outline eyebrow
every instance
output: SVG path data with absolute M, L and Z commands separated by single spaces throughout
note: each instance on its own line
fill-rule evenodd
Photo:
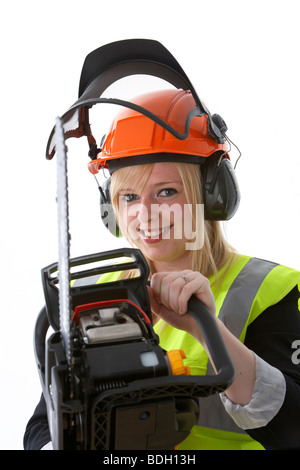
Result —
M 175 180 L 177 181 L 172 180 L 174 181 L 161 182 L 154 184 L 154 186 L 167 185 L 177 184 L 181 184 L 182 186 L 182 181 L 180 180 Z
M 154 184 L 154 187 L 164 186 L 167 185 L 178 184 L 183 186 L 183 184 L 181 180 L 175 180 L 177 181 L 171 180 L 173 181 L 159 182 Z M 121 188 L 120 191 L 128 191 L 133 192 L 137 189 L 124 188 Z

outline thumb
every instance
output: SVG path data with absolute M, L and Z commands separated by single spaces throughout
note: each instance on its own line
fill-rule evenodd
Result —
M 149 286 L 147 286 L 151 308 L 152 311 L 157 315 L 159 315 L 161 310 L 161 303 L 158 302 L 155 297 L 153 293 L 153 291 L 151 287 Z

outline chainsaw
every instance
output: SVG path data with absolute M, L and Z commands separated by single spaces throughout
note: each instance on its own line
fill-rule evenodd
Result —
M 67 184 L 58 188 L 59 217 L 60 228 L 60 260 L 42 270 L 42 278 L 46 307 L 42 309 L 36 323 L 35 334 L 35 354 L 47 408 L 48 420 L 54 449 L 101 450 L 172 449 L 187 437 L 192 427 L 197 424 L 199 412 L 197 398 L 224 391 L 233 380 L 234 372 L 232 363 L 212 316 L 203 304 L 194 297 L 189 300 L 188 311 L 197 321 L 201 328 L 217 371 L 216 375 L 192 376 L 184 365 L 184 352 L 180 350 L 166 352 L 159 345 L 159 339 L 152 327 L 150 305 L 147 288 L 149 267 L 140 250 L 126 248 L 69 259 L 69 240 L 67 206 Z M 63 164 L 58 164 L 59 172 L 66 170 L 66 153 L 62 145 L 62 152 L 58 149 L 58 161 L 61 153 Z M 135 277 L 126 278 L 126 272 L 135 272 Z M 55 332 L 46 338 L 49 325 Z
M 212 315 L 202 303 L 192 296 L 188 304 L 188 312 L 195 318 L 201 329 L 216 370 L 214 375 L 196 376 L 190 375 L 188 367 L 184 365 L 185 352 L 181 350 L 165 351 L 159 346 L 159 338 L 153 329 L 150 304 L 147 287 L 149 276 L 149 267 L 140 249 L 125 248 L 74 258 L 70 257 L 68 182 L 65 118 L 57 118 L 54 132 L 51 136 L 48 147 L 55 148 L 57 156 L 58 257 L 58 261 L 42 269 L 42 281 L 45 299 L 45 304 L 36 321 L 34 340 L 36 361 L 46 403 L 49 426 L 54 450 L 172 450 L 188 436 L 193 426 L 197 424 L 199 416 L 198 398 L 224 391 L 234 380 L 234 367 Z M 92 150 L 93 139 L 87 131 L 89 142 Z M 88 114 L 80 112 L 82 118 Z M 48 335 L 50 326 L 53 331 Z M 74 110 L 83 109 L 75 106 Z

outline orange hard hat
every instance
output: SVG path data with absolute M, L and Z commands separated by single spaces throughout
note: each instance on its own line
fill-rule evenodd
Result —
M 102 168 L 108 168 L 110 172 L 122 167 L 135 164 L 168 161 L 179 161 L 189 163 L 203 163 L 205 159 L 220 150 L 225 154 L 229 151 L 229 145 L 225 138 L 223 143 L 218 143 L 209 133 L 206 113 L 201 116 L 196 111 L 196 103 L 192 94 L 189 90 L 167 89 L 144 94 L 131 100 L 136 105 L 135 109 L 122 108 L 112 122 L 109 132 L 101 149 L 96 158 L 89 163 L 89 169 L 94 175 Z M 138 106 L 159 118 L 155 121 L 145 113 L 137 112 Z M 159 124 L 159 119 L 172 128 L 172 133 Z M 178 135 L 174 136 L 174 128 Z

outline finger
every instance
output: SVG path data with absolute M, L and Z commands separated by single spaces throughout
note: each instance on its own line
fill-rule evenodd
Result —
M 187 283 L 182 290 L 178 300 L 180 312 L 183 313 L 187 312 L 188 308 L 188 301 L 193 294 L 206 305 L 213 315 L 215 312 L 215 302 L 211 290 L 209 280 L 200 274 L 199 274 Z
M 152 288 L 149 285 L 147 288 L 149 296 L 150 303 L 152 312 L 157 315 L 160 315 L 161 305 L 156 299 Z
M 160 299 L 163 305 L 171 310 L 178 311 L 178 298 L 180 291 L 182 287 L 182 281 L 176 272 L 172 272 L 162 276 L 160 286 Z
M 188 274 L 189 276 L 194 273 L 191 271 L 183 271 L 185 272 L 157 273 L 153 282 L 153 286 L 155 293 L 156 299 L 169 309 L 172 310 L 178 314 L 179 312 L 179 308 L 178 299 L 181 294 L 182 290 L 188 281 L 189 279 Z
M 182 311 L 181 305 L 179 300 L 182 296 L 187 282 L 182 275 L 178 275 L 171 284 L 169 290 L 169 302 L 170 308 L 176 312 L 177 313 L 181 314 L 181 309 Z
M 152 276 L 151 283 L 151 287 L 153 291 L 154 296 L 157 302 L 164 305 L 169 308 L 170 306 L 170 287 L 171 283 L 175 280 L 177 274 L 171 273 L 157 273 Z

